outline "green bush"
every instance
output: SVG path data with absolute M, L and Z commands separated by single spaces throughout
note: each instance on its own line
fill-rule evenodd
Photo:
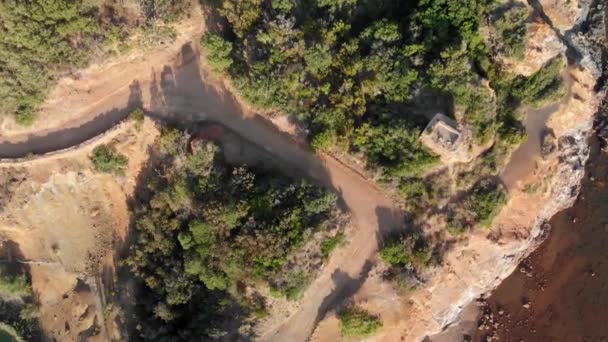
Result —
M 333 131 L 324 131 L 314 136 L 311 142 L 311 145 L 314 150 L 321 151 L 327 151 L 331 149 L 336 143 L 337 139 Z
M 372 164 L 379 165 L 383 165 L 385 169 L 384 173 L 387 178 L 394 179 L 400 179 L 420 175 L 438 162 L 439 158 L 433 154 L 424 146 L 420 143 L 419 138 L 420 131 L 403 121 L 395 120 L 394 121 L 372 126 L 368 124 L 363 124 L 355 133 L 354 147 L 363 152 Z
M 104 144 L 99 146 L 94 149 L 92 154 L 90 158 L 93 163 L 96 170 L 100 172 L 111 173 L 121 173 L 127 168 L 128 164 L 128 158 L 122 154 L 118 152 L 115 148 Z
M 333 250 L 344 242 L 345 238 L 345 236 L 343 233 L 339 233 L 335 235 L 330 237 L 325 238 L 322 242 L 320 246 L 321 254 L 325 260 L 329 259 L 329 257 Z
M 6 324 L 7 323 L 0 322 L 0 341 L 13 342 L 23 342 L 25 341 L 20 335 L 15 328 L 10 325 Z
M 512 91 L 515 96 L 523 102 L 521 103 L 539 106 L 546 102 L 553 101 L 564 95 L 565 90 L 560 77 L 560 74 L 563 68 L 563 61 L 560 55 L 542 67 L 539 71 L 528 77 L 519 77 L 514 80 Z
M 146 50 L 158 46 L 160 42 L 170 43 L 175 40 L 177 36 L 177 32 L 173 26 L 165 24 L 161 22 L 149 22 L 138 28 L 135 34 L 136 39 L 135 43 L 138 48 Z
M 211 143 L 190 152 L 188 135 L 176 130 L 164 130 L 155 147 L 160 152 L 151 177 L 134 211 L 137 236 L 126 262 L 136 278 L 145 284 L 145 295 L 138 299 L 138 306 L 142 308 L 138 316 L 142 328 L 140 336 L 153 340 L 179 335 L 184 340 L 210 339 L 224 329 L 223 322 L 228 318 L 234 322 L 234 312 L 240 312 L 238 319 L 250 319 L 250 314 L 264 316 L 264 306 L 258 301 L 253 302 L 247 289 L 254 288 L 261 283 L 268 285 L 273 293 L 296 301 L 311 281 L 311 272 L 288 266 L 292 257 L 306 242 L 306 237 L 312 235 L 318 229 L 324 229 L 336 213 L 336 195 L 305 181 L 288 177 L 272 169 L 230 165 L 225 161 L 220 147 Z M 182 317 L 187 317 L 192 324 L 184 330 Z M 200 306 L 206 306 L 208 310 L 201 311 Z
M 25 321 L 30 321 L 34 320 L 38 318 L 40 314 L 37 306 L 31 303 L 27 304 L 21 309 L 20 314 L 20 318 Z
M 446 92 L 452 95 L 457 108 L 464 112 L 464 120 L 469 125 L 473 132 L 474 137 L 477 143 L 483 144 L 489 141 L 493 137 L 495 125 L 495 117 L 494 113 L 495 106 L 489 89 L 479 84 L 479 76 L 474 73 L 471 64 L 466 46 L 462 45 L 458 48 L 449 48 L 441 52 L 441 58 L 432 64 L 429 70 L 431 86 L 435 89 Z
M 171 22 L 179 19 L 186 14 L 191 5 L 191 2 L 182 0 L 141 0 L 139 2 L 143 10 L 145 15 L 148 20 L 161 20 L 167 22 Z
M 140 108 L 138 108 L 129 113 L 129 119 L 133 120 L 136 123 L 137 127 L 141 127 L 144 121 L 144 111 Z
M 448 218 L 447 222 L 446 229 L 451 235 L 456 237 L 458 236 L 462 236 L 466 230 L 467 226 L 463 224 L 461 220 L 458 218 L 453 216 Z
M 0 264 L 0 341 L 4 341 L 8 338 L 9 341 L 37 341 L 42 340 L 38 319 L 39 314 L 38 309 L 34 302 L 35 298 L 29 278 L 24 272 L 25 270 L 16 263 L 4 264 Z
M 383 325 L 379 318 L 358 307 L 351 306 L 345 309 L 338 315 L 341 325 L 341 334 L 345 337 L 363 337 L 371 335 L 377 332 Z
M 423 238 L 417 235 L 404 237 L 402 236 L 395 236 L 386 241 L 380 251 L 380 255 L 384 261 L 393 267 L 414 267 L 418 269 L 423 269 L 429 265 L 432 257 L 431 251 L 426 244 Z
M 503 186 L 489 181 L 482 181 L 473 187 L 465 203 L 465 207 L 472 213 L 474 221 L 482 226 L 489 226 L 494 218 L 500 211 L 507 202 L 508 198 Z

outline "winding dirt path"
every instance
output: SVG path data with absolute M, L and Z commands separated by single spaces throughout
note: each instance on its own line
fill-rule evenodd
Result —
M 370 183 L 354 171 L 328 156 L 314 153 L 298 143 L 264 119 L 243 109 L 231 94 L 201 68 L 197 51 L 189 44 L 185 44 L 176 58 L 165 64 L 163 59 L 146 58 L 124 65 L 118 64 L 105 70 L 99 75 L 102 87 L 96 88 L 92 79 L 74 80 L 71 93 L 66 94 L 62 101 L 45 109 L 45 115 L 59 114 L 67 104 L 71 106 L 75 124 L 58 131 L 43 131 L 45 135 L 15 136 L 0 142 L 0 158 L 22 157 L 29 153 L 44 153 L 78 144 L 106 130 L 126 116 L 134 106 L 143 106 L 150 115 L 164 121 L 187 129 L 194 123 L 206 120 L 218 122 L 264 149 L 294 170 L 338 192 L 343 205 L 351 211 L 356 227 L 350 237 L 349 247 L 332 258 L 319 277 L 313 282 L 304 295 L 301 307 L 285 321 L 272 327 L 261 336 L 262 340 L 283 341 L 305 341 L 328 310 L 356 292 L 363 282 L 372 266 L 382 232 L 400 226 L 403 222 L 401 212 Z M 78 91 L 77 82 L 87 82 L 86 90 Z M 108 86 L 115 82 L 115 87 Z

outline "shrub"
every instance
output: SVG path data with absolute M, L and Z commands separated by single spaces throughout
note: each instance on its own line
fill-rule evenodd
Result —
M 127 167 L 128 163 L 128 158 L 122 154 L 118 152 L 115 148 L 107 145 L 100 145 L 93 150 L 93 154 L 89 157 L 93 163 L 96 170 L 100 172 L 111 173 L 120 173 L 124 171 Z
M 463 235 L 467 228 L 462 222 L 460 218 L 452 216 L 450 216 L 447 220 L 446 228 L 449 233 L 453 236 L 459 236 Z
M 25 297 L 32 295 L 32 291 L 31 287 L 28 282 L 25 275 L 20 275 L 12 276 L 8 274 L 0 269 L 0 297 L 6 298 Z
M 482 144 L 488 141 L 492 136 L 494 132 L 494 118 L 493 113 L 494 105 L 490 90 L 487 87 L 479 85 L 479 77 L 473 72 L 466 47 L 464 45 L 459 48 L 449 48 L 441 52 L 441 59 L 432 64 L 429 69 L 431 86 L 435 89 L 442 91 L 447 92 L 453 96 L 456 106 L 465 113 L 465 121 L 472 129 L 476 142 Z
M 335 134 L 332 130 L 328 130 L 319 133 L 314 136 L 311 142 L 311 146 L 314 150 L 321 151 L 327 151 L 333 147 L 337 139 Z
M 132 121 L 136 122 L 137 127 L 141 127 L 142 123 L 143 125 L 144 117 L 144 111 L 140 108 L 138 108 L 134 110 L 129 114 L 129 119 L 134 120 Z
M 364 153 L 372 164 L 381 165 L 385 167 L 385 176 L 389 178 L 400 178 L 420 175 L 438 162 L 439 158 L 422 145 L 419 140 L 420 131 L 409 124 L 401 120 L 395 120 L 389 123 L 375 125 L 363 124 L 355 133 L 355 137 L 353 145 Z
M 274 286 L 272 286 L 272 290 L 277 294 L 285 296 L 288 300 L 293 301 L 300 299 L 304 291 L 307 287 L 311 280 L 309 275 L 302 271 L 296 271 L 290 272 L 287 276 L 286 281 Z
M 383 325 L 379 318 L 360 308 L 352 306 L 343 310 L 338 316 L 341 324 L 341 332 L 343 337 L 363 337 L 371 335 L 378 331 Z
M 334 236 L 325 238 L 322 242 L 320 246 L 321 254 L 323 258 L 327 260 L 334 249 L 344 242 L 345 238 L 344 234 L 343 233 L 339 233 L 335 235 Z
M 416 177 L 403 179 L 399 182 L 398 187 L 399 193 L 405 199 L 408 210 L 416 212 L 416 211 L 436 205 L 438 200 L 442 195 L 442 185 L 431 176 L 432 181 L 425 181 L 424 179 Z
M 489 226 L 494 218 L 500 211 L 507 202 L 507 195 L 502 185 L 493 183 L 489 181 L 482 181 L 473 187 L 465 203 L 465 206 L 471 213 L 475 222 L 483 226 Z
M 525 104 L 536 105 L 541 105 L 546 102 L 554 100 L 563 95 L 565 90 L 561 82 L 560 73 L 563 67 L 563 62 L 561 57 L 556 57 L 545 65 L 538 71 L 527 78 L 522 76 L 515 79 L 513 85 L 513 94 Z
M 413 267 L 421 269 L 429 265 L 431 258 L 431 252 L 423 238 L 417 235 L 406 236 L 408 237 L 399 236 L 395 236 L 389 239 L 384 245 L 380 251 L 380 255 L 384 261 L 393 267 Z
M 25 341 L 20 335 L 16 329 L 12 326 L 2 322 L 0 322 L 0 341 L 5 341 L 5 337 L 8 341 L 20 342 L 24 342 Z
M 31 303 L 28 303 L 21 309 L 20 314 L 20 318 L 23 320 L 28 321 L 37 319 L 39 316 L 39 311 L 37 306 Z
M 135 43 L 137 47 L 144 50 L 154 48 L 152 47 L 157 46 L 162 42 L 168 43 L 175 40 L 177 36 L 177 32 L 173 26 L 167 25 L 157 22 L 149 22 L 144 25 L 140 27 L 135 35 L 136 39 Z

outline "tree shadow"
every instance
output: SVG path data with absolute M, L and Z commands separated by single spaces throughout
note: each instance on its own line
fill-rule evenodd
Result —
M 331 278 L 334 285 L 333 289 L 323 300 L 318 309 L 313 326 L 313 330 L 326 315 L 329 312 L 333 310 L 339 311 L 343 306 L 347 305 L 352 296 L 356 294 L 368 278 L 370 271 L 374 269 L 377 264 L 376 259 L 372 257 L 365 260 L 362 269 L 357 276 L 351 277 L 348 273 L 338 269 L 332 273 Z M 400 232 L 407 234 L 413 231 L 403 224 L 403 214 L 400 210 L 384 207 L 378 207 L 375 211 L 379 229 L 376 233 L 377 249 L 381 246 L 384 240 L 393 234 Z M 373 243 L 372 238 L 369 243 Z
M 334 284 L 334 290 L 327 296 L 324 299 L 319 307 L 313 326 L 313 330 L 329 311 L 334 310 L 339 311 L 348 299 L 355 295 L 368 277 L 369 273 L 375 267 L 375 262 L 367 259 L 360 273 L 355 277 L 351 277 L 349 274 L 338 269 L 333 272 L 331 276 L 332 281 Z
M 151 102 L 148 115 L 155 119 L 180 129 L 192 132 L 192 128 L 204 122 L 221 125 L 226 131 L 234 134 L 245 140 L 248 144 L 273 157 L 283 171 L 288 174 L 293 174 L 315 180 L 323 186 L 334 191 L 339 192 L 332 184 L 331 178 L 323 164 L 306 145 L 293 139 L 290 134 L 279 130 L 273 123 L 257 115 L 244 113 L 237 99 L 212 75 L 201 69 L 198 62 L 198 53 L 190 43 L 182 47 L 177 67 L 165 66 L 161 73 L 160 78 L 151 84 L 150 89 Z

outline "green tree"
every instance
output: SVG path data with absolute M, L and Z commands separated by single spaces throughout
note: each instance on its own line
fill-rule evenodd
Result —
M 233 47 L 232 48 L 232 43 L 223 39 L 220 35 L 209 32 L 202 37 L 201 42 L 205 49 L 207 58 L 212 68 L 219 73 L 225 73 L 233 63 L 231 55 Z
M 395 120 L 390 123 L 383 124 L 376 126 L 365 124 L 358 129 L 355 134 L 354 146 L 362 151 L 372 163 L 384 166 L 386 176 L 398 178 L 407 177 L 421 174 L 429 168 L 437 163 L 438 157 L 432 154 L 419 142 L 419 130 L 414 128 L 402 121 Z
M 222 6 L 219 11 L 228 21 L 231 25 L 232 29 L 237 36 L 242 38 L 260 17 L 262 13 L 262 0 L 251 0 L 247 1 L 235 0 L 226 0 L 222 2 Z

